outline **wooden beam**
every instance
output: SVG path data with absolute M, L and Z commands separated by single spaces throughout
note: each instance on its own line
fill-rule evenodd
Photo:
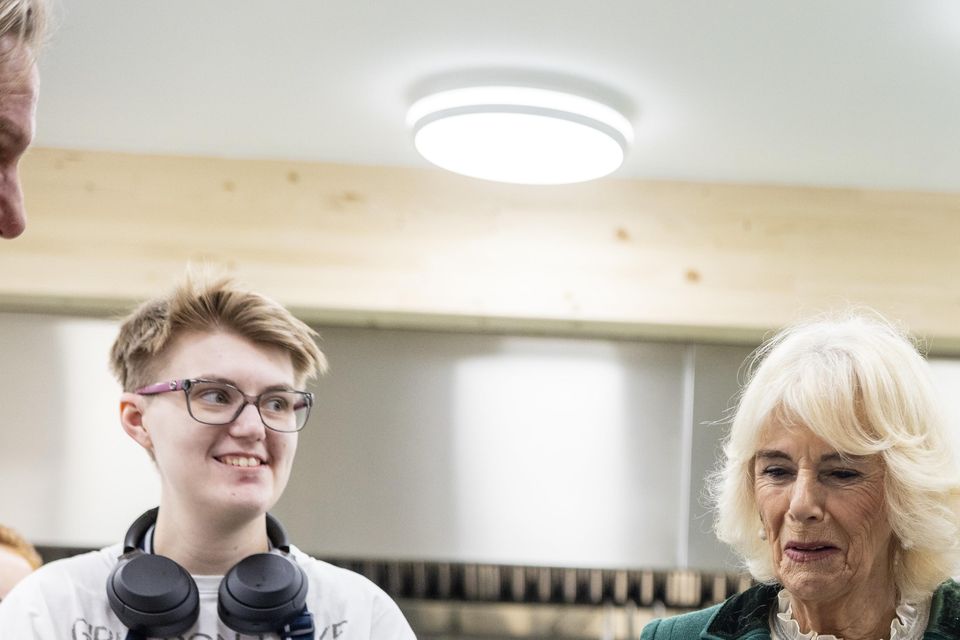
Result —
M 282 161 L 149 156 L 34 148 L 21 165 L 30 218 L 24 237 L 0 244 L 0 308 L 111 313 L 171 286 L 189 261 L 219 265 L 315 322 L 706 340 L 749 341 L 804 314 L 856 303 L 872 306 L 931 339 L 934 351 L 960 351 L 960 195 L 772 186 L 613 180 L 554 187 L 502 185 L 464 178 L 436 170 L 366 167 Z

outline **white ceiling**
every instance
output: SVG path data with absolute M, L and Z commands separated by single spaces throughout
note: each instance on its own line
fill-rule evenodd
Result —
M 625 164 L 615 176 L 960 191 L 960 2 L 949 0 L 592 0 L 273 0 L 59 0 L 59 24 L 41 61 L 42 87 L 37 136 L 38 145 L 151 153 L 307 160 L 374 165 L 427 166 L 414 151 L 405 124 L 405 108 L 426 89 L 502 77 L 508 81 L 531 80 L 548 87 L 564 87 L 609 100 L 627 110 L 637 135 Z

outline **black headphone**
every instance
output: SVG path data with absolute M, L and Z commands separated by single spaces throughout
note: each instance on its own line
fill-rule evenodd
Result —
M 235 631 L 248 634 L 270 632 L 279 633 L 284 640 L 314 637 L 313 620 L 305 605 L 308 586 L 307 576 L 291 555 L 286 533 L 278 521 L 268 513 L 266 517 L 268 538 L 277 552 L 255 554 L 245 558 L 229 570 L 220 583 L 218 595 L 218 614 L 223 623 Z M 197 620 L 200 612 L 199 593 L 196 583 L 185 569 L 169 558 L 141 550 L 140 544 L 150 527 L 156 523 L 158 508 L 153 508 L 142 515 L 131 525 L 125 537 L 123 553 L 107 580 L 106 589 L 110 607 L 129 631 L 128 640 L 139 636 L 164 638 L 177 635 L 189 629 Z

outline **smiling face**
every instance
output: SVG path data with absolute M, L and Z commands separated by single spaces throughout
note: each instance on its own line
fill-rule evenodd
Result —
M 161 505 L 170 505 L 182 512 L 250 517 L 261 514 L 272 508 L 283 492 L 290 474 L 298 439 L 298 433 L 280 433 L 265 428 L 255 406 L 247 405 L 233 422 L 220 426 L 202 425 L 188 414 L 184 392 L 177 391 L 150 396 L 130 393 L 122 394 L 121 417 L 125 430 L 154 456 L 161 478 Z M 200 378 L 230 382 L 249 396 L 255 396 L 270 388 L 295 388 L 297 382 L 290 354 L 278 348 L 259 345 L 231 333 L 188 332 L 176 337 L 165 351 L 156 382 L 179 379 Z
M 892 584 L 893 535 L 887 519 L 884 502 L 884 469 L 879 456 L 844 457 L 805 427 L 786 427 L 774 424 L 765 428 L 761 436 L 754 464 L 755 497 L 770 548 L 775 576 L 793 597 L 810 602 L 831 601 L 861 589 L 865 591 L 873 584 Z
M 11 238 L 18 236 L 25 228 L 25 213 L 18 172 L 18 162 L 33 138 L 36 105 L 38 92 L 38 78 L 36 68 L 27 48 L 9 35 L 0 38 L 0 237 Z

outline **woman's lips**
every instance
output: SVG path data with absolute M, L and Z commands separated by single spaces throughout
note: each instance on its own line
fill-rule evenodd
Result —
M 824 559 L 840 551 L 837 547 L 824 543 L 789 543 L 784 550 L 784 554 L 790 559 L 795 562 L 811 562 Z

